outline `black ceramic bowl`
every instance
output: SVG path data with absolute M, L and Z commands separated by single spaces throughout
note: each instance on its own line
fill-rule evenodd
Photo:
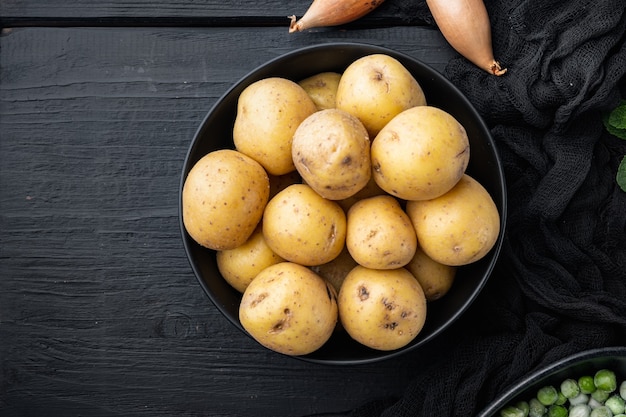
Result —
M 499 158 L 489 131 L 480 116 L 463 94 L 437 71 L 409 56 L 383 47 L 350 43 L 331 43 L 299 49 L 274 59 L 255 69 L 231 87 L 215 104 L 202 122 L 193 139 L 185 161 L 180 184 L 181 191 L 188 172 L 199 159 L 209 152 L 223 148 L 233 148 L 232 133 L 238 97 L 245 87 L 258 80 L 272 76 L 284 77 L 296 81 L 324 71 L 342 72 L 350 63 L 363 56 L 376 53 L 383 53 L 394 57 L 404 64 L 418 81 L 423 89 L 429 104 L 444 109 L 455 117 L 467 130 L 470 143 L 470 161 L 467 172 L 481 183 L 491 194 L 500 212 L 503 232 L 506 218 L 506 198 L 504 176 Z M 423 345 L 443 331 L 463 313 L 478 295 L 491 273 L 499 253 L 502 241 L 502 232 L 496 244 L 488 255 L 476 263 L 459 269 L 454 286 L 444 298 L 429 305 L 426 324 L 418 337 L 405 347 L 395 351 L 376 351 L 363 346 L 339 331 L 320 350 L 300 358 L 312 362 L 332 364 L 353 364 L 371 362 L 389 358 Z M 180 225 L 185 249 L 192 268 L 202 288 L 215 305 L 232 324 L 245 332 L 238 319 L 238 311 L 241 295 L 227 284 L 220 275 L 216 265 L 215 253 L 196 244 L 185 231 L 179 208 Z
M 503 408 L 522 400 L 527 401 L 534 397 L 539 389 L 547 385 L 552 385 L 558 388 L 563 380 L 570 378 L 577 379 L 585 375 L 594 375 L 598 370 L 609 369 L 615 372 L 618 380 L 618 390 L 620 382 L 626 380 L 626 347 L 605 347 L 581 352 L 564 358 L 534 372 L 525 377 L 501 395 L 476 417 L 499 417 L 499 411 Z

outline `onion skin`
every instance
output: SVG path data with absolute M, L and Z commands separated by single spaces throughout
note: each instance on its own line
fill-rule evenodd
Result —
M 444 37 L 454 49 L 478 67 L 494 75 L 500 76 L 506 72 L 494 58 L 492 44 L 490 20 L 483 0 L 425 0 L 439 29 Z
M 349 23 L 362 17 L 371 12 L 384 2 L 384 0 L 314 0 L 302 18 L 296 20 L 296 15 L 288 16 L 291 20 L 289 28 L 289 33 L 298 32 L 311 28 L 333 26 Z

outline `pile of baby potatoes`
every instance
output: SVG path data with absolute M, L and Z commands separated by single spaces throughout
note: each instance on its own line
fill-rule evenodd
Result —
M 210 152 L 193 165 L 185 181 L 182 194 L 184 228 L 197 243 L 215 251 L 221 276 L 242 295 L 238 318 L 247 332 L 263 346 L 287 355 L 304 355 L 321 348 L 338 328 L 366 347 L 386 351 L 400 348 L 411 342 L 422 330 L 427 316 L 427 304 L 444 296 L 453 284 L 457 267 L 478 261 L 492 249 L 500 232 L 500 217 L 495 203 L 483 186 L 465 172 L 470 158 L 470 144 L 464 127 L 447 112 L 428 104 L 418 80 L 396 59 L 384 54 L 372 54 L 353 61 L 343 73 L 325 72 L 297 81 L 276 77 L 262 79 L 247 86 L 239 96 L 233 131 L 234 149 L 222 149 Z

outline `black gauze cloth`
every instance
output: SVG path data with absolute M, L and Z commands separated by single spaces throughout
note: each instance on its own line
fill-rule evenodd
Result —
M 500 261 L 479 297 L 459 322 L 471 331 L 458 335 L 444 357 L 427 369 L 416 369 L 416 376 L 400 399 L 377 399 L 343 415 L 399 417 L 405 416 L 474 417 L 501 393 L 530 372 L 573 353 L 605 346 L 626 346 L 626 195 L 615 181 L 618 164 L 626 152 L 626 142 L 606 133 L 601 117 L 617 106 L 624 93 L 626 66 L 626 2 L 622 0 L 486 0 L 485 4 L 490 15 L 495 57 L 508 71 L 503 77 L 492 76 L 461 57 L 451 60 L 444 73 L 468 97 L 489 125 L 505 170 L 508 201 L 508 219 Z M 423 21 L 433 23 L 423 1 L 389 0 L 394 7 L 408 14 L 422 13 Z

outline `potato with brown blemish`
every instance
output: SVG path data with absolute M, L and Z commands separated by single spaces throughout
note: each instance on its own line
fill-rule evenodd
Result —
M 274 253 L 265 241 L 262 231 L 262 227 L 259 225 L 249 239 L 244 243 L 236 248 L 219 251 L 216 254 L 216 258 L 218 269 L 225 280 L 234 288 L 239 292 L 243 293 L 251 281 L 264 269 L 270 266 L 285 261 Z
M 346 276 L 338 296 L 338 304 L 340 321 L 343 327 L 353 339 L 364 345 L 374 349 L 387 351 L 401 348 L 410 343 L 420 332 L 425 324 L 427 308 L 424 292 L 415 277 L 407 270 L 403 268 L 388 270 L 376 270 L 357 266 Z
M 345 244 L 346 228 L 346 216 L 340 206 L 335 202 L 322 197 L 306 184 L 292 184 L 277 194 L 267 203 L 263 217 L 263 234 L 268 245 L 276 254 L 289 261 L 308 266 L 318 265 L 329 262 L 339 255 Z
M 460 266 L 475 262 L 484 257 L 494 247 L 500 232 L 500 217 L 497 207 L 488 191 L 477 181 L 466 173 L 453 188 L 442 196 L 431 200 L 407 202 L 406 211 L 413 223 L 420 246 L 429 257 L 445 265 Z
M 238 98 L 237 111 L 233 129 L 233 139 L 236 149 L 257 161 L 272 175 L 282 175 L 295 170 L 291 155 L 291 147 L 293 134 L 301 122 L 307 117 L 317 111 L 317 107 L 310 97 L 303 88 L 293 81 L 279 77 L 269 77 L 253 83 L 244 89 Z
M 336 107 L 336 94 L 341 74 L 336 72 L 322 72 L 297 82 L 309 95 L 319 110 L 334 108 Z
M 404 266 L 411 260 L 415 253 L 417 245 L 416 234 L 409 217 L 402 209 L 399 202 L 393 197 L 388 195 L 380 195 L 358 201 L 348 210 L 347 218 L 346 247 L 356 262 L 363 266 L 374 269 L 396 269 Z
M 262 345 L 272 350 L 288 355 L 304 355 L 319 349 L 332 335 L 338 320 L 338 313 L 335 289 L 323 279 L 308 268 L 291 262 L 284 262 L 267 267 L 252 281 L 243 294 L 239 311 L 240 322 L 246 331 Z
M 305 182 L 324 198 L 335 200 L 342 200 L 355 194 L 365 186 L 371 177 L 370 148 L 370 142 L 368 134 L 363 125 L 357 118 L 344 111 L 335 109 L 327 109 L 316 112 L 304 120 L 297 129 L 293 137 L 292 148 L 292 157 L 297 170 Z
M 182 216 L 185 229 L 196 242 L 205 247 L 216 250 L 232 249 L 244 243 L 253 233 L 263 214 L 265 206 L 269 198 L 269 178 L 262 166 L 248 156 L 234 150 L 223 149 L 211 152 L 196 162 L 186 177 L 182 192 Z
M 464 173 L 470 159 L 470 148 L 468 136 L 463 126 L 449 113 L 432 106 L 419 106 L 403 111 L 391 120 L 372 141 L 371 158 L 374 179 L 381 188 L 390 194 L 405 200 L 426 200 L 438 197 L 451 189 L 458 181 Z

